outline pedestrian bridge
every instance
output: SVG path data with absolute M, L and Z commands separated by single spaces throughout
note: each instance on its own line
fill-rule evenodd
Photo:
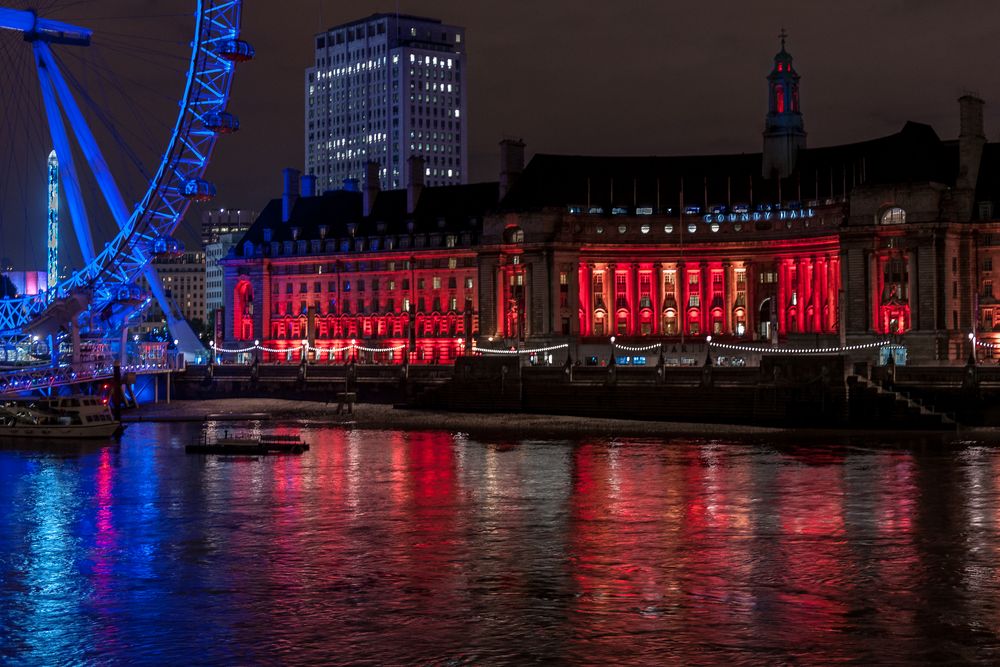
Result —
M 62 365 L 55 367 L 47 365 L 0 371 L 0 395 L 10 395 L 36 391 L 43 391 L 68 386 L 113 379 L 115 365 L 113 361 L 101 361 Z M 153 360 L 127 360 L 120 368 L 123 379 L 128 375 L 143 376 L 167 374 L 184 369 L 183 357 L 171 356 Z

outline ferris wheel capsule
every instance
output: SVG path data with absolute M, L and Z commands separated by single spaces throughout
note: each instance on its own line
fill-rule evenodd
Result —
M 152 243 L 152 252 L 154 259 L 159 260 L 177 258 L 183 256 L 185 249 L 184 243 L 170 236 L 159 236 Z
M 182 196 L 190 201 L 197 202 L 205 202 L 213 200 L 217 194 L 216 187 L 211 182 L 201 179 L 192 179 L 185 182 L 183 187 Z
M 251 60 L 255 57 L 255 48 L 245 40 L 237 39 L 228 39 L 220 42 L 216 50 L 216 54 L 221 58 L 230 62 L 245 62 Z
M 229 134 L 234 133 L 240 129 L 240 122 L 237 116 L 228 112 L 222 111 L 208 112 L 203 118 L 202 123 L 204 128 L 217 134 Z

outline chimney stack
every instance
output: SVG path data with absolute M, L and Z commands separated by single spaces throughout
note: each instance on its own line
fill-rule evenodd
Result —
M 500 165 L 499 196 L 502 201 L 523 171 L 525 146 L 522 139 L 505 139 L 500 142 Z
M 368 162 L 366 165 L 365 179 L 363 188 L 363 216 L 367 217 L 371 215 L 376 197 L 380 191 L 379 166 L 378 162 Z
M 973 95 L 967 94 L 959 98 L 960 110 L 960 134 L 959 138 L 960 152 L 959 173 L 956 186 L 960 190 L 973 190 L 977 187 L 978 176 L 982 154 L 986 141 L 984 130 L 984 101 Z
M 283 222 L 289 222 L 292 211 L 300 195 L 300 179 L 301 173 L 298 169 L 290 168 L 283 169 L 284 185 L 282 215 Z
M 312 174 L 302 175 L 302 196 L 307 198 L 316 197 L 316 189 L 317 177 Z
M 409 158 L 407 165 L 408 169 L 407 200 L 407 213 L 412 214 L 415 210 L 424 186 L 425 173 L 424 158 L 414 155 Z
M 986 141 L 984 130 L 984 101 L 976 96 L 967 94 L 959 98 L 960 110 L 959 159 L 959 170 L 956 182 L 956 198 L 958 220 L 967 221 L 972 219 L 975 206 L 975 195 L 983 152 Z

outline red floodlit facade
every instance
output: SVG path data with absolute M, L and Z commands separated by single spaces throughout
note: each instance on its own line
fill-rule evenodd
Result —
M 496 340 L 523 342 L 525 347 L 545 347 L 564 342 L 583 356 L 607 351 L 611 336 L 622 349 L 649 347 L 661 342 L 668 349 L 688 343 L 698 346 L 709 335 L 722 342 L 774 342 L 799 335 L 837 337 L 840 331 L 841 251 L 839 230 L 844 220 L 842 203 L 813 208 L 770 209 L 755 212 L 677 215 L 667 211 L 655 215 L 644 207 L 621 207 L 610 217 L 596 207 L 573 207 L 528 215 L 513 213 L 488 218 L 479 254 L 480 283 L 495 287 L 481 296 L 483 334 Z
M 356 359 L 373 363 L 401 363 L 407 354 L 411 363 L 450 363 L 466 349 L 467 338 L 477 327 L 474 275 L 475 254 L 470 251 L 432 249 L 403 253 L 391 260 L 382 254 L 362 253 L 346 258 L 321 254 L 307 257 L 277 257 L 266 263 L 269 274 L 260 281 L 266 295 L 261 304 L 266 312 L 259 320 L 260 334 L 254 333 L 252 313 L 236 317 L 233 330 L 234 340 L 244 343 L 261 340 L 263 362 L 299 362 L 304 342 L 308 340 L 310 360 L 339 363 Z M 244 294 L 252 281 L 249 276 L 240 282 Z
M 1000 191 L 1000 145 L 986 142 L 981 99 L 962 97 L 960 139 L 942 141 L 930 126 L 909 122 L 898 133 L 862 143 L 807 149 L 797 72 L 783 43 L 767 81 L 768 105 L 761 154 L 632 158 L 536 154 L 525 167 L 522 142 L 502 141 L 500 183 L 425 189 L 421 183 L 422 165 L 410 163 L 412 185 L 405 191 L 378 192 L 378 165 L 369 165 L 365 187 L 300 197 L 296 184 L 267 208 L 225 265 L 227 347 L 241 350 L 259 340 L 264 361 L 296 362 L 305 348 L 311 360 L 337 363 L 353 359 L 383 363 L 450 363 L 460 354 L 539 352 L 530 361 L 602 363 L 613 355 L 623 363 L 702 364 L 710 336 L 733 362 L 752 363 L 760 346 L 833 349 L 893 341 L 899 362 L 939 364 L 964 362 L 971 352 L 970 333 L 981 343 L 980 356 L 997 357 L 1000 349 L 1000 305 L 994 293 L 992 267 L 1000 271 L 1000 223 L 994 213 Z M 857 358 L 886 357 L 868 347 Z
M 379 192 L 375 177 L 364 193 L 354 188 L 303 197 L 294 189 L 269 205 L 228 259 L 222 260 L 226 290 L 226 339 L 218 344 L 219 349 L 245 350 L 257 344 L 262 362 L 299 363 L 305 350 L 309 361 L 331 363 L 354 361 L 373 363 L 451 363 L 469 348 L 478 330 L 478 298 L 475 242 L 479 239 L 484 211 L 497 205 L 497 184 L 422 188 L 418 183 L 408 191 Z M 297 188 L 297 177 L 285 184 Z

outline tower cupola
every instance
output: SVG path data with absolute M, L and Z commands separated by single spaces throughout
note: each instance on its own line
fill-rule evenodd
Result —
M 792 56 L 786 50 L 787 33 L 782 29 L 780 36 L 781 50 L 774 56 L 774 66 L 768 78 L 769 107 L 765 122 L 763 160 L 763 177 L 768 178 L 785 178 L 794 172 L 799 150 L 804 149 L 806 145 L 806 134 L 800 106 L 799 89 L 800 77 L 794 68 Z

